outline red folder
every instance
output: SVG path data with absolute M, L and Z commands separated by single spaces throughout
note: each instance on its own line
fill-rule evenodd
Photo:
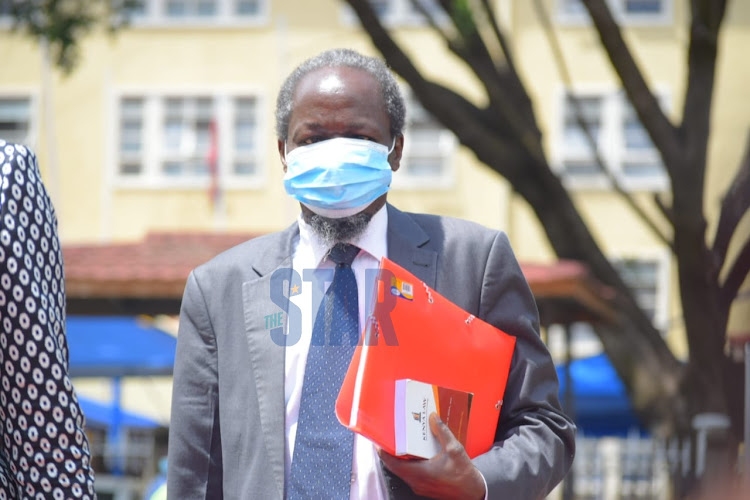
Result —
M 390 260 L 383 257 L 376 283 L 378 293 L 373 293 L 373 307 L 364 329 L 363 340 L 356 348 L 336 402 L 336 416 L 343 425 L 368 438 L 384 450 L 395 455 L 395 423 L 394 404 L 396 379 L 412 379 L 473 394 L 465 448 L 471 458 L 488 451 L 493 443 L 515 344 L 515 338 L 468 313 L 430 288 L 413 275 Z

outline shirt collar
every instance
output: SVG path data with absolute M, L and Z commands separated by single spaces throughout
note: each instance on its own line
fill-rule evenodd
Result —
M 348 242 L 355 245 L 372 256 L 378 261 L 387 254 L 387 233 L 388 215 L 385 203 L 372 217 L 364 232 L 352 241 Z M 300 214 L 298 218 L 299 232 L 299 244 L 312 250 L 315 266 L 319 265 L 330 249 L 328 245 L 322 241 Z

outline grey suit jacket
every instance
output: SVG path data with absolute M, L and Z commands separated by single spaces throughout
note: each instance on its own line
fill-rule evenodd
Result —
M 168 498 L 175 500 L 204 499 L 283 499 L 285 466 L 284 349 L 272 340 L 266 317 L 279 312 L 270 295 L 270 279 L 276 269 L 292 269 L 292 244 L 299 230 L 296 223 L 284 231 L 256 238 L 226 251 L 193 271 L 188 280 L 182 304 L 174 377 L 169 444 Z M 538 333 L 538 315 L 532 296 L 504 234 L 459 219 L 403 213 L 388 205 L 388 256 L 464 309 L 518 338 L 496 435 L 496 442 L 491 450 L 473 460 L 487 481 L 489 498 L 540 500 L 561 480 L 573 461 L 575 427 L 561 411 L 557 396 L 558 386 L 554 365 Z M 408 498 L 413 494 L 398 478 L 388 475 L 390 493 L 393 498 Z

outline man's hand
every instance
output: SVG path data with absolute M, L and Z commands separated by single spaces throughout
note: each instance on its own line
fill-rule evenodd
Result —
M 430 417 L 430 427 L 433 434 L 437 437 L 441 447 L 441 451 L 431 459 L 407 459 L 396 457 L 382 450 L 378 451 L 379 456 L 387 468 L 406 482 L 416 494 L 437 499 L 483 499 L 485 495 L 485 484 L 481 474 L 474 466 L 460 442 L 456 439 L 448 427 L 434 412 Z

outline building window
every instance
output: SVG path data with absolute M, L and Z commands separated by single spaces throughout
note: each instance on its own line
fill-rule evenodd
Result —
M 203 17 L 211 17 L 216 15 L 218 10 L 218 2 L 214 0 L 167 0 L 166 5 L 166 15 L 169 17 L 184 17 L 188 16 Z
M 120 139 L 119 148 L 120 154 L 119 173 L 122 175 L 140 175 L 143 171 L 143 156 L 144 152 L 143 141 L 143 98 L 123 98 L 120 103 Z
M 132 183 L 137 186 L 150 185 L 156 187 L 201 186 L 207 183 L 213 171 L 217 172 L 218 179 L 227 185 L 257 183 L 260 172 L 260 134 L 257 97 L 245 95 L 218 95 L 198 93 L 194 95 L 128 95 L 120 97 L 118 103 L 119 114 L 117 179 L 123 184 Z M 211 168 L 214 161 L 217 169 Z
M 163 146 L 160 164 L 161 173 L 166 176 L 173 177 L 199 177 L 208 175 L 209 171 L 208 162 L 208 155 L 211 144 L 211 123 L 216 115 L 213 98 L 202 96 L 200 97 L 169 97 L 165 99 L 164 116 L 162 124 Z
M 436 0 L 369 0 L 371 5 L 383 23 L 391 27 L 398 26 L 417 26 L 424 25 L 428 22 L 424 17 L 420 8 L 414 4 L 415 1 L 424 9 L 426 10 L 435 21 L 441 24 L 446 24 L 450 21 Z M 357 17 L 348 5 L 346 5 L 344 18 L 347 24 L 352 24 L 356 23 Z
M 628 25 L 645 25 L 654 24 L 658 25 L 670 23 L 672 19 L 672 0 L 608 0 L 609 6 L 616 20 L 621 23 Z M 588 13 L 581 0 L 558 0 L 558 20 L 563 24 L 585 24 L 589 22 Z
M 637 303 L 643 310 L 652 323 L 663 335 L 667 333 L 669 326 L 669 254 L 656 254 L 646 256 L 615 258 L 611 262 L 625 283 L 631 290 Z M 577 322 L 569 325 L 571 337 L 571 346 L 573 358 L 583 358 L 601 353 L 602 344 L 591 323 L 585 322 Z M 547 331 L 547 344 L 555 360 L 564 360 L 566 355 L 565 332 L 561 325 L 551 325 Z
M 11 8 L 12 0 L 0 0 L 0 18 L 10 18 L 11 14 Z
M 657 328 L 665 328 L 667 320 L 666 282 L 666 276 L 664 276 L 663 265 L 660 260 L 639 258 L 614 259 L 613 264 L 623 280 L 633 293 L 636 301 L 640 307 L 647 315 Z
M 598 152 L 606 167 L 624 188 L 634 190 L 665 190 L 668 182 L 659 154 L 630 104 L 622 92 L 583 94 L 577 95 L 582 117 L 587 126 L 596 145 Z M 563 121 L 557 152 L 561 172 L 570 188 L 604 188 L 611 187 L 597 162 L 588 137 L 578 122 L 572 97 L 566 94 L 563 105 Z
M 9 142 L 32 145 L 31 130 L 31 102 L 29 98 L 19 97 L 0 97 L 0 138 L 4 139 Z
M 599 171 L 594 159 L 590 145 L 590 141 L 583 129 L 579 126 L 574 106 L 570 97 L 566 97 L 564 116 L 563 141 L 565 148 L 565 156 L 563 162 L 564 172 L 569 176 L 598 175 Z M 582 118 L 586 124 L 591 137 L 599 144 L 601 135 L 601 121 L 602 99 L 598 97 L 580 97 L 579 102 Z
M 432 188 L 449 187 L 453 181 L 452 157 L 456 146 L 455 136 L 438 122 L 436 118 L 424 109 L 418 101 L 407 94 L 407 122 L 404 134 L 405 142 L 400 169 L 394 177 L 394 186 L 406 188 Z
M 269 0 L 140 0 L 136 6 L 130 11 L 130 18 L 135 26 L 160 25 L 171 24 L 206 25 L 210 26 L 240 24 L 259 24 L 265 22 L 267 17 Z
M 623 7 L 624 12 L 628 14 L 661 14 L 665 7 L 665 0 L 624 0 Z
M 257 154 L 260 148 L 258 141 L 258 136 L 259 126 L 257 118 L 257 107 L 255 99 L 242 97 L 243 98 L 235 98 L 234 105 L 235 112 L 234 117 L 234 156 L 231 168 L 233 174 L 241 176 L 255 175 L 258 169 Z
M 236 0 L 233 4 L 234 14 L 245 16 L 252 16 L 260 14 L 261 10 L 262 4 L 261 0 Z
M 558 0 L 558 12 L 561 14 L 559 15 L 572 16 L 586 15 L 586 9 L 584 5 L 581 0 Z

